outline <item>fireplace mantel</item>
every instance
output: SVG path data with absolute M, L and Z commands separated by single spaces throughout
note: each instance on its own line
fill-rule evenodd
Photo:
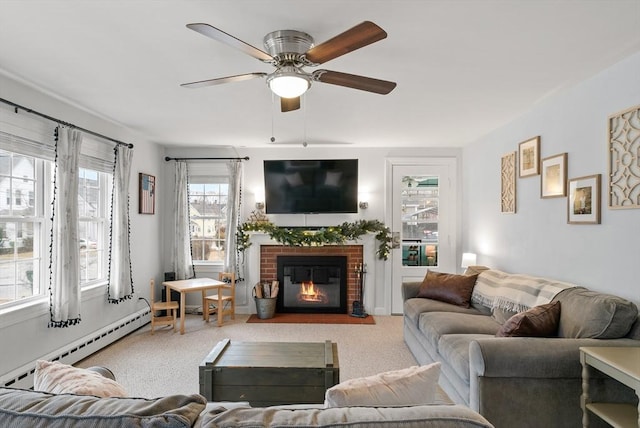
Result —
M 240 304 L 245 303 L 249 312 L 254 313 L 255 309 L 251 292 L 253 286 L 261 280 L 260 275 L 260 260 L 261 248 L 263 245 L 276 246 L 282 246 L 284 245 L 274 240 L 267 233 L 254 232 L 250 232 L 250 240 L 251 246 L 245 250 L 244 254 L 245 260 L 245 273 L 246 279 L 245 283 L 244 298 L 245 302 L 239 302 Z M 367 268 L 367 273 L 365 277 L 364 298 L 365 311 L 373 315 L 375 292 L 375 282 L 376 243 L 374 234 L 367 234 L 357 240 L 351 241 L 346 241 L 344 245 L 357 245 L 362 246 L 363 257 L 363 261 Z M 343 245 L 335 245 L 331 244 L 322 246 L 326 251 L 326 247 L 342 247 Z

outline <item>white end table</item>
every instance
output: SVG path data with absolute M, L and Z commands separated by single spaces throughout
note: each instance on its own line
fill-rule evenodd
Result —
M 612 403 L 592 403 L 589 397 L 589 367 L 592 367 L 635 390 L 636 394 L 640 399 L 640 347 L 580 347 L 580 358 L 582 366 L 582 388 L 581 405 L 583 412 L 582 427 L 589 427 L 588 411 L 598 416 L 613 427 L 640 427 L 640 402 L 637 409 L 632 404 Z

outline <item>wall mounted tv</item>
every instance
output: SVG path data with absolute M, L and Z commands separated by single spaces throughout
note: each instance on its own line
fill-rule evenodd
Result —
M 357 213 L 358 207 L 358 159 L 330 159 L 328 160 L 264 160 L 265 191 L 266 214 L 317 213 Z

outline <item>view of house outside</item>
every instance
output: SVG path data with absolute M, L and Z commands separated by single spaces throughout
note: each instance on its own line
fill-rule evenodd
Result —
M 36 217 L 35 193 L 36 189 L 36 160 L 32 157 L 13 154 L 8 152 L 0 151 L 0 303 L 16 300 L 40 294 L 39 284 L 40 256 L 34 253 L 34 237 L 38 242 L 39 232 L 44 219 Z
M 224 262 L 224 248 L 228 192 L 228 185 L 225 178 L 218 180 L 212 177 L 206 180 L 197 181 L 189 183 L 191 241 L 192 245 L 192 257 L 195 262 Z
M 50 216 L 51 201 L 45 201 L 41 194 L 52 181 L 44 178 L 44 161 L 36 158 L 0 150 L 0 304 L 12 302 L 44 294 L 48 277 L 47 268 L 49 261 L 49 244 L 50 223 L 44 220 Z M 107 265 L 106 252 L 109 246 L 108 233 L 109 206 L 111 198 L 111 175 L 81 168 L 79 172 L 79 187 L 78 206 L 79 210 L 78 247 L 80 258 L 80 286 L 106 280 Z

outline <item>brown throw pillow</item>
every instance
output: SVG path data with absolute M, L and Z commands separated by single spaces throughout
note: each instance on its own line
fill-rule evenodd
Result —
M 516 314 L 506 321 L 496 334 L 497 337 L 551 337 L 556 336 L 560 317 L 560 302 L 546 304 L 537 306 L 527 311 Z
M 467 308 L 470 306 L 471 295 L 478 275 L 462 275 L 443 273 L 428 271 L 422 283 L 418 292 L 417 297 L 428 298 L 445 302 Z

